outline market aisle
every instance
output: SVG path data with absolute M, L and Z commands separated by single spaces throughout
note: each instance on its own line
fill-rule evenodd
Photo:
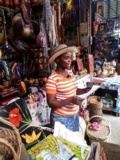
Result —
M 109 119 L 109 121 L 111 125 L 111 135 L 108 141 L 109 142 L 116 144 L 119 144 L 120 146 L 120 117 L 116 117 L 116 116 L 109 114 L 105 114 L 104 112 L 104 116 L 108 121 Z

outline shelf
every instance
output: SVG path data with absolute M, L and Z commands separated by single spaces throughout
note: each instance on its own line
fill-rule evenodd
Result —
M 114 111 L 114 108 L 107 107 L 103 107 L 102 109 L 108 111 Z
M 14 9 L 3 6 L 0 5 L 0 9 L 1 7 L 2 9 L 12 11 L 16 13 L 16 11 Z

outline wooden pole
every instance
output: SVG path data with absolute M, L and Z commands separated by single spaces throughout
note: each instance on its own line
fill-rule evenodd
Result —
M 57 5 L 57 13 L 58 27 L 58 38 L 60 44 L 61 42 L 61 38 L 62 40 L 61 35 L 62 35 L 61 32 L 61 4 L 60 1 Z

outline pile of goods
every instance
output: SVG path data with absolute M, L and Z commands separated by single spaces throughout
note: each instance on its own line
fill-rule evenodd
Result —
M 15 9 L 18 8 L 19 10 L 20 5 L 23 0 L 0 0 L 0 4 L 1 6 Z M 37 0 L 27 0 L 27 2 L 31 5 L 33 5 L 41 1 Z

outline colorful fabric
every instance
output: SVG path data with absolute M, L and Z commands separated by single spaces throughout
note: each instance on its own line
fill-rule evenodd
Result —
M 47 106 L 46 98 L 45 98 L 41 101 L 43 102 L 38 102 L 40 101 L 36 102 L 27 104 L 27 106 L 32 118 L 32 122 L 33 122 L 35 126 L 39 126 L 49 124 L 50 122 L 50 114 L 51 108 L 49 108 L 48 104 Z
M 51 114 L 51 124 L 53 129 L 54 127 L 54 125 L 56 121 L 61 123 L 62 124 L 68 129 L 72 131 L 79 131 L 79 114 L 77 113 L 76 115 L 72 116 L 61 116 L 53 112 Z
M 31 148 L 35 145 L 41 141 L 46 137 L 51 134 L 52 134 L 52 132 L 47 130 L 44 130 L 40 127 L 31 126 L 27 128 L 26 127 L 26 131 L 25 129 L 21 134 L 21 138 L 23 143 L 24 143 L 27 150 Z
M 38 90 L 40 91 L 36 90 L 36 92 L 32 91 L 32 92 L 34 96 L 37 101 L 36 101 L 32 103 L 27 103 L 27 106 L 32 118 L 32 122 L 35 126 L 39 126 L 49 124 L 50 122 L 50 116 L 51 108 L 48 106 L 46 97 L 46 93 L 44 89 Z
M 0 116 L 12 123 L 19 131 L 21 133 L 29 126 L 32 124 L 32 119 L 28 109 L 26 103 L 24 99 L 20 98 L 21 99 L 18 99 L 12 102 L 4 107 L 1 107 L 0 114 Z
M 39 160 L 37 159 L 44 160 L 69 160 L 73 158 L 75 156 L 73 151 L 70 149 L 63 143 L 57 139 L 57 138 L 50 134 L 50 135 L 43 139 L 42 141 L 35 145 L 31 148 L 28 151 L 28 155 L 29 153 L 30 160 Z
M 58 139 L 59 140 L 63 143 L 70 149 L 74 152 L 75 156 L 77 159 L 78 160 L 84 160 L 88 159 L 90 152 L 91 151 L 89 147 L 81 146 L 83 145 L 80 146 L 76 145 L 73 143 L 72 143 L 69 141 L 60 137 L 57 137 Z
M 58 101 L 63 100 L 65 99 L 76 95 L 76 91 L 78 86 L 78 82 L 76 80 L 72 71 L 73 70 L 67 70 L 69 76 L 70 74 L 70 77 L 68 78 L 64 77 L 56 72 L 54 71 L 48 79 L 47 83 L 46 84 L 46 93 L 49 94 L 55 94 Z M 68 116 L 72 116 L 79 112 L 79 107 L 78 105 L 74 105 L 73 103 L 68 104 L 70 105 L 66 105 L 59 108 L 52 108 L 54 112 L 60 115 Z

